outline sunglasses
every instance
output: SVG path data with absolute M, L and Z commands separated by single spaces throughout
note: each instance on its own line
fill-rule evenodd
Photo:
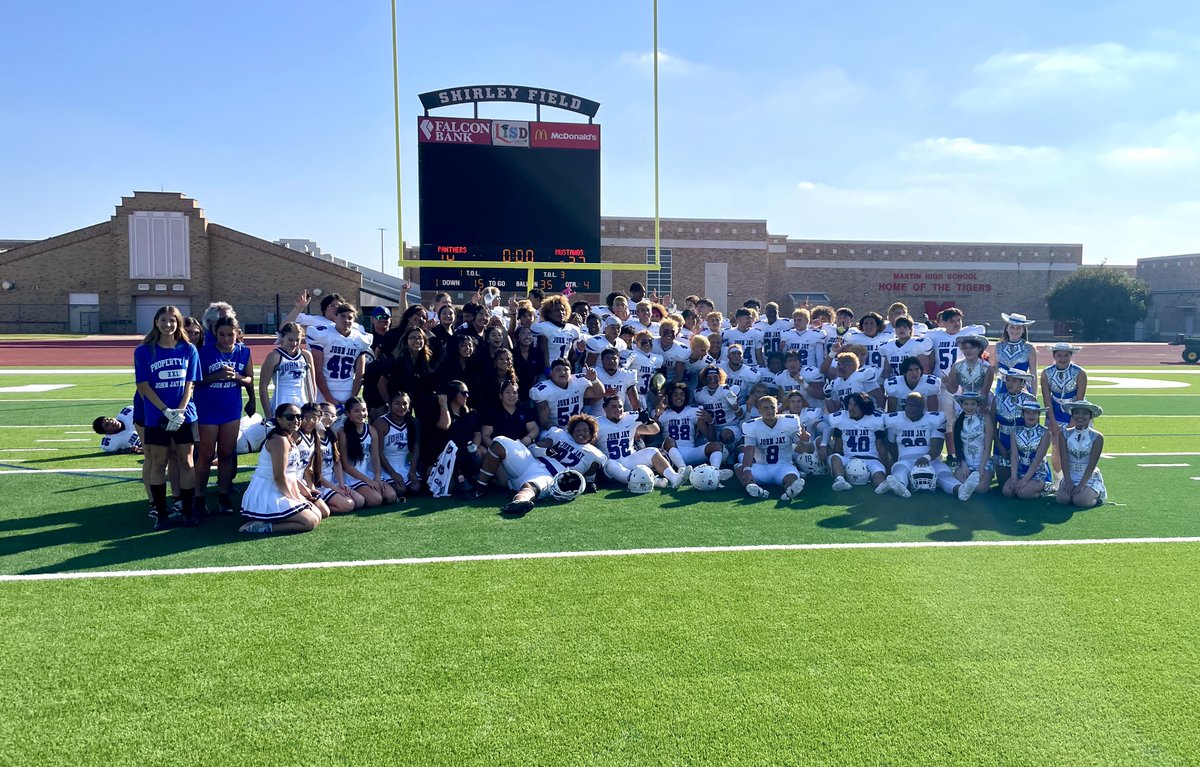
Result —
M 291 413 L 286 413 L 279 416 L 278 415 L 278 419 L 282 420 L 295 421 L 300 417 L 299 414 Z
M 463 390 L 456 393 L 458 394 L 465 397 L 470 395 L 469 391 Z

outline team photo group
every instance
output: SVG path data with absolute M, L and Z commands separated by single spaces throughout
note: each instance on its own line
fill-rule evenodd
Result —
M 279 327 L 276 345 L 258 362 L 244 342 L 235 307 L 214 302 L 198 320 L 164 305 L 133 356 L 137 387 L 131 407 L 93 422 L 105 450 L 143 453 L 143 479 L 155 529 L 196 525 L 208 514 L 242 514 L 246 533 L 309 532 L 331 515 L 401 502 L 414 495 L 470 499 L 503 493 L 502 514 L 519 518 L 543 500 L 569 501 L 603 485 L 640 494 L 661 490 L 712 491 L 734 481 L 752 498 L 799 502 L 808 482 L 828 482 L 834 491 L 889 493 L 906 500 L 921 492 L 943 492 L 962 501 L 991 491 L 1022 500 L 1053 494 L 1057 502 L 1083 508 L 1105 502 L 1106 492 L 1098 465 L 1104 438 L 1092 425 L 1102 409 L 1086 399 L 1087 373 L 1071 359 L 1079 347 L 1062 342 L 1036 348 L 1027 337 L 1035 321 L 1017 312 L 1002 314 L 1003 331 L 994 343 L 956 307 L 916 320 L 900 302 L 881 313 L 823 306 L 796 308 L 785 318 L 776 304 L 749 300 L 725 317 L 707 297 L 689 296 L 678 304 L 634 284 L 597 306 L 537 290 L 505 300 L 490 287 L 459 307 L 443 292 L 428 305 L 376 307 L 360 325 L 358 309 L 335 294 L 320 298 L 318 314 L 308 314 L 312 297 L 304 292 Z M 248 486 L 235 498 L 238 453 L 259 452 Z

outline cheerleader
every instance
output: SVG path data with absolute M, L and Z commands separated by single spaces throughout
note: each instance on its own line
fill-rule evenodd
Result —
M 998 369 L 1014 369 L 1032 373 L 1037 370 L 1037 350 L 1028 340 L 1029 326 L 1036 323 L 1019 313 L 1001 313 L 1002 320 L 1006 323 L 1001 338 L 997 343 L 995 351 L 995 362 Z M 997 393 L 1003 389 L 1003 381 L 997 381 L 996 389 Z
M 234 514 L 231 496 L 237 465 L 237 448 L 242 407 L 241 388 L 245 387 L 250 394 L 246 407 L 246 415 L 253 415 L 256 409 L 253 394 L 253 369 L 250 348 L 238 342 L 239 328 L 237 320 L 231 317 L 221 317 L 215 320 L 212 327 L 214 338 L 199 350 L 203 380 L 197 388 L 195 398 L 199 424 L 199 440 L 196 471 L 197 491 L 195 504 L 197 513 L 206 514 L 205 494 L 214 457 L 218 463 L 218 505 L 220 514 Z
M 1089 508 L 1103 503 L 1107 496 L 1103 478 L 1097 467 L 1098 462 L 1103 450 L 1104 436 L 1092 427 L 1092 421 L 1103 413 L 1102 408 L 1085 400 L 1078 400 L 1066 404 L 1071 418 L 1067 428 L 1060 431 L 1054 452 L 1066 457 L 1067 461 L 1063 478 L 1058 487 L 1056 497 L 1058 503 L 1083 508 Z
M 1005 485 L 1011 476 L 1012 467 L 1010 463 L 1011 445 L 1011 436 L 1021 421 L 1021 404 L 1031 399 L 1025 388 L 1032 385 L 1033 378 L 1031 374 L 1016 370 L 1001 371 L 1005 388 L 995 396 L 992 407 L 991 418 L 994 425 L 994 437 L 995 441 L 994 462 L 995 474 L 1000 485 Z
M 321 498 L 316 478 L 319 465 L 316 459 L 320 445 L 319 425 L 321 417 L 320 407 L 314 403 L 307 403 L 301 407 L 299 424 L 293 445 L 293 449 L 298 456 L 296 460 L 288 463 L 287 472 L 290 479 L 295 482 L 305 496 L 310 498 L 313 506 L 323 520 L 330 515 L 330 508 Z
M 156 312 L 152 328 L 134 352 L 134 362 L 137 391 L 144 401 L 144 481 L 156 512 L 155 530 L 165 529 L 171 522 L 166 504 L 166 471 L 169 457 L 179 464 L 180 488 L 184 526 L 198 525 L 192 506 L 195 492 L 192 449 L 198 437 L 196 408 L 192 401 L 193 385 L 202 378 L 200 360 L 195 347 L 184 338 L 183 317 L 175 306 L 163 306 Z
M 338 434 L 338 448 L 341 455 L 342 465 L 349 487 L 363 496 L 366 506 L 371 507 L 394 502 L 397 496 L 391 486 L 381 479 L 381 467 L 376 429 L 367 423 L 367 410 L 364 402 L 356 397 L 352 397 L 344 403 L 345 420 Z
M 364 507 L 366 502 L 363 496 L 346 485 L 337 440 L 333 426 L 337 414 L 336 407 L 331 403 L 320 403 L 320 427 L 319 432 L 321 458 L 319 473 L 319 479 L 315 482 L 321 499 L 333 514 L 348 513 Z M 314 475 L 318 473 L 314 466 Z
M 392 486 L 398 496 L 420 492 L 421 478 L 417 469 L 419 453 L 419 430 L 418 423 L 411 413 L 409 396 L 403 392 L 396 392 L 390 399 L 388 412 L 375 420 L 374 427 L 378 436 L 380 447 L 381 479 Z
M 1087 375 L 1085 370 L 1073 362 L 1073 354 L 1082 348 L 1066 342 L 1059 342 L 1050 347 L 1054 364 L 1043 369 L 1040 375 L 1040 387 L 1043 402 L 1049 407 L 1051 416 L 1047 418 L 1047 425 L 1050 429 L 1056 446 L 1059 432 L 1071 419 L 1065 405 L 1073 401 L 1086 399 Z M 1056 450 L 1053 455 L 1053 464 L 1056 477 L 1061 476 L 1062 468 L 1060 456 Z
M 1051 477 L 1046 456 L 1051 443 L 1050 429 L 1040 423 L 1040 416 L 1047 410 L 1031 399 L 1021 403 L 1022 423 L 1012 433 L 1010 450 L 1011 476 L 1001 490 L 1005 496 L 1026 499 L 1037 498 L 1050 489 Z
M 260 369 L 258 394 L 264 413 L 272 413 L 281 404 L 290 403 L 299 406 L 316 400 L 316 387 L 312 354 L 301 347 L 304 337 L 303 327 L 298 324 L 289 322 L 278 328 L 277 347 L 267 354 Z M 273 392 L 268 388 L 273 384 Z
M 321 521 L 321 514 L 313 504 L 315 495 L 294 479 L 303 469 L 303 455 L 293 447 L 299 426 L 300 409 L 292 404 L 282 404 L 274 413 L 275 426 L 269 434 L 248 487 L 242 497 L 242 515 L 249 520 L 238 529 L 242 533 L 276 533 L 307 532 L 313 530 Z
M 980 411 L 988 396 L 983 392 L 964 392 L 954 396 L 962 411 L 956 417 L 953 433 L 959 462 L 954 472 L 955 478 L 960 482 L 965 482 L 971 473 L 978 473 L 979 480 L 974 493 L 985 494 L 990 486 L 993 474 L 993 464 L 990 448 L 994 440 L 994 422 Z

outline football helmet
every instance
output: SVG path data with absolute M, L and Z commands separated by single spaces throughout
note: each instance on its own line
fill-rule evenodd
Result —
M 636 494 L 645 494 L 651 492 L 654 488 L 654 475 L 650 468 L 645 466 L 637 466 L 632 469 L 627 485 L 629 491 Z
M 236 449 L 238 454 L 260 452 L 269 431 L 273 426 L 273 422 L 264 422 L 261 415 L 256 414 L 252 416 L 243 416 L 239 425 L 239 432 Z
M 712 491 L 720 488 L 720 475 L 719 470 L 709 464 L 703 464 L 692 469 L 690 476 L 690 482 L 692 486 L 701 491 Z
M 823 475 L 828 473 L 828 468 L 826 464 L 822 462 L 815 451 L 807 453 L 796 453 L 794 462 L 798 469 L 805 475 Z
M 556 474 L 549 489 L 550 496 L 556 500 L 565 502 L 573 500 L 583 494 L 586 488 L 586 481 L 581 473 L 572 469 L 568 469 Z
M 912 490 L 932 492 L 936 487 L 936 473 L 931 465 L 915 465 L 911 470 L 909 483 Z
M 845 477 L 853 486 L 860 486 L 868 484 L 871 478 L 871 472 L 866 462 L 858 458 L 853 458 L 845 464 Z

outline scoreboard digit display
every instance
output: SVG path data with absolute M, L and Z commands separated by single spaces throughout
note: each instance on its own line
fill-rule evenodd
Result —
M 524 292 L 535 286 L 547 291 L 599 292 L 599 271 L 554 268 L 563 264 L 600 263 L 600 125 L 433 117 L 418 117 L 419 204 L 421 279 L 423 289 L 470 292 L 492 285 L 506 292 Z M 456 267 L 454 262 L 489 261 L 522 267 L 517 269 Z M 529 265 L 534 265 L 534 286 L 526 285 Z

